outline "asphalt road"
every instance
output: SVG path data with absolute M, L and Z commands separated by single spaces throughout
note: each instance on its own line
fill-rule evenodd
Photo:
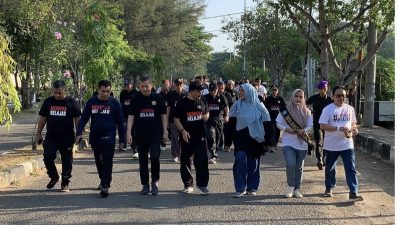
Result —
M 322 194 L 324 190 L 324 173 L 318 170 L 313 157 L 307 157 L 301 191 L 305 198 L 299 199 L 286 199 L 283 195 L 286 185 L 286 176 L 282 152 L 270 153 L 262 157 L 262 177 L 260 189 L 257 196 L 246 196 L 238 199 L 231 196 L 234 192 L 232 171 L 233 153 L 221 153 L 219 163 L 210 166 L 210 195 L 206 196 L 195 194 L 188 195 L 181 192 L 183 188 L 179 172 L 179 164 L 170 162 L 170 151 L 162 151 L 160 190 L 159 196 L 143 196 L 139 194 L 141 188 L 137 161 L 130 160 L 131 152 L 116 152 L 112 185 L 109 198 L 100 198 L 99 192 L 95 189 L 99 183 L 91 151 L 87 150 L 77 154 L 74 162 L 73 177 L 70 184 L 71 192 L 63 193 L 53 190 L 44 190 L 49 178 L 43 171 L 38 176 L 25 178 L 18 186 L 0 189 L 0 224 L 167 224 L 300 224 L 395 224 L 394 199 L 394 168 L 365 155 L 357 154 L 357 168 L 359 172 L 360 193 L 366 200 L 353 204 L 347 202 L 348 190 L 345 182 L 343 168 L 340 163 L 337 175 L 337 186 L 334 190 L 334 198 L 324 198 Z

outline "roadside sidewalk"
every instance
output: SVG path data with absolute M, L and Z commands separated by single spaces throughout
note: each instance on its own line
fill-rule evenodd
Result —
M 360 151 L 373 156 L 387 163 L 394 165 L 395 163 L 395 130 L 383 128 L 381 127 L 375 126 L 372 128 L 359 127 L 359 133 L 354 139 L 355 144 L 355 148 Z

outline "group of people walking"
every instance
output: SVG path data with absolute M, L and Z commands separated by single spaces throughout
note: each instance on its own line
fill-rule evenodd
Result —
M 144 76 L 139 79 L 139 91 L 135 90 L 130 82 L 126 82 L 119 101 L 110 96 L 112 83 L 104 79 L 98 83 L 97 94 L 88 100 L 82 112 L 74 99 L 66 96 L 64 82 L 60 80 L 53 83 L 53 96 L 46 99 L 41 108 L 36 140 L 41 143 L 43 127 L 47 124 L 47 133 L 43 143 L 45 164 L 50 178 L 47 188 L 52 190 L 60 179 L 54 161 L 58 150 L 62 158 L 61 191 L 68 192 L 72 169 L 72 145 L 82 140 L 82 133 L 87 122 L 91 119 L 89 139 L 94 155 L 100 182 L 98 188 L 102 197 L 107 197 L 111 186 L 113 158 L 115 153 L 116 135 L 118 129 L 119 149 L 126 150 L 129 144 L 134 152 L 133 158 L 138 156 L 142 188 L 139 194 L 148 195 L 158 195 L 160 175 L 160 153 L 167 140 L 171 141 L 172 162 L 180 162 L 180 173 L 185 193 L 192 193 L 196 185 L 200 194 L 209 194 L 209 164 L 217 163 L 220 151 L 229 151 L 233 142 L 235 160 L 233 166 L 234 196 L 256 195 L 260 185 L 260 169 L 261 157 L 266 151 L 275 152 L 282 132 L 282 151 L 286 162 L 287 188 L 284 194 L 288 197 L 303 197 L 300 190 L 305 158 L 311 144 L 309 134 L 313 129 L 316 145 L 317 167 L 322 170 L 325 165 L 325 197 L 333 197 L 332 191 L 336 184 L 335 173 L 337 158 L 341 156 L 344 163 L 347 183 L 350 189 L 349 200 L 358 201 L 363 199 L 358 194 L 358 182 L 355 169 L 355 160 L 352 136 L 358 132 L 353 108 L 344 102 L 346 91 L 343 87 L 334 87 L 333 92 L 333 103 L 327 93 L 328 81 L 321 81 L 318 85 L 320 93 L 305 100 L 305 93 L 300 89 L 294 90 L 287 105 L 279 93 L 278 87 L 272 85 L 270 97 L 258 78 L 254 84 L 244 82 L 236 86 L 234 81 L 205 83 L 204 78 L 200 76 L 185 86 L 182 77 L 174 81 L 173 90 L 169 91 L 169 81 L 164 81 L 157 94 L 150 77 Z M 195 183 L 191 172 L 193 163 L 196 172 Z M 306 105 L 313 105 L 313 113 Z

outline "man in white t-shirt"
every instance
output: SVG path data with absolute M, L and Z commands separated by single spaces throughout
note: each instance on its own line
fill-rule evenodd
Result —
M 263 100 L 265 100 L 267 93 L 266 88 L 262 85 L 261 84 L 261 79 L 259 78 L 255 78 L 255 80 L 254 85 L 257 91 L 257 94 L 262 97 Z
M 354 108 L 343 101 L 346 96 L 346 92 L 344 88 L 338 86 L 333 89 L 333 98 L 334 102 L 325 107 L 323 110 L 319 120 L 320 128 L 326 132 L 323 144 L 323 148 L 326 152 L 325 181 L 325 185 L 326 189 L 324 195 L 326 197 L 333 197 L 332 190 L 336 184 L 336 165 L 338 157 L 341 156 L 345 170 L 346 181 L 350 190 L 349 199 L 352 202 L 364 200 L 361 196 L 357 195 L 358 191 L 358 180 L 356 175 L 355 162 L 354 144 L 352 136 L 356 135 L 358 131 L 356 123 L 356 118 Z

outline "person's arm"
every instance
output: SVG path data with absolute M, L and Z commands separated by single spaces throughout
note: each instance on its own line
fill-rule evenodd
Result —
M 229 115 L 228 117 L 229 113 L 229 108 L 230 107 L 226 106 L 224 108 L 224 113 L 223 117 L 224 119 L 224 123 L 228 123 L 229 121 Z
M 175 116 L 174 121 L 175 125 L 180 132 L 182 136 L 184 141 L 187 143 L 189 143 L 190 135 L 183 127 L 183 126 L 180 121 L 180 118 L 176 118 Z
M 134 115 L 128 115 L 127 127 L 127 131 L 126 135 L 127 139 L 127 143 L 130 144 L 132 143 L 132 135 L 131 133 L 134 120 Z
M 77 127 L 76 134 L 75 143 L 78 144 L 78 143 L 82 137 L 82 133 L 84 128 L 90 117 L 91 113 L 91 102 L 89 101 L 86 105 L 80 119 Z
M 124 144 L 126 138 L 126 134 L 124 132 L 124 122 L 122 113 L 122 109 L 120 103 L 117 101 L 116 100 L 114 105 L 116 109 L 115 113 L 115 117 L 118 130 L 119 140 L 119 148 L 122 148 Z
M 167 106 L 166 111 L 166 116 L 168 120 L 170 118 L 171 110 L 171 106 Z M 168 124 L 168 122 L 166 123 Z M 168 125 L 166 126 L 168 127 Z
M 168 139 L 168 119 L 166 114 L 162 114 L 161 117 L 163 129 L 163 140 L 165 143 Z
M 43 116 L 39 116 L 38 124 L 37 129 L 37 133 L 35 139 L 36 143 L 41 143 L 41 140 L 43 140 L 42 133 L 44 127 L 47 121 L 47 118 Z
M 286 132 L 290 134 L 295 134 L 295 132 L 292 128 L 288 127 L 286 121 L 285 123 L 284 119 L 281 114 L 278 114 L 278 116 L 276 120 L 276 124 L 279 130 L 280 129 L 282 131 Z

